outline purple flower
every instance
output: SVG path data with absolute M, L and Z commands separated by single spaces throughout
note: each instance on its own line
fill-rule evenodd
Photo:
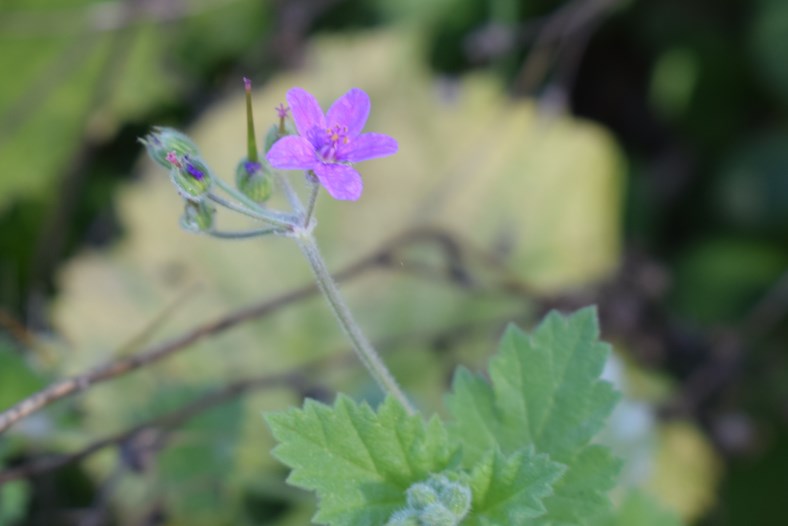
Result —
M 353 88 L 333 103 L 325 115 L 312 95 L 300 88 L 291 88 L 286 96 L 299 135 L 286 136 L 274 143 L 267 155 L 267 160 L 274 168 L 312 170 L 331 196 L 341 200 L 357 200 L 362 193 L 363 185 L 360 174 L 350 165 L 355 162 L 395 154 L 398 148 L 397 141 L 388 135 L 373 133 L 361 133 L 370 112 L 370 99 L 362 89 Z

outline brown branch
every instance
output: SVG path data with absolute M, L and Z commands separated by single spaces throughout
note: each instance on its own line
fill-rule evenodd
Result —
M 52 456 L 0 472 L 0 485 L 18 479 L 27 478 L 58 469 L 82 460 L 108 447 L 128 442 L 148 431 L 154 430 L 159 432 L 155 440 L 146 442 L 146 446 L 155 448 L 161 445 L 164 438 L 163 432 L 175 429 L 207 410 L 254 388 L 268 388 L 278 385 L 284 385 L 299 380 L 303 374 L 324 364 L 325 360 L 321 360 L 293 372 L 250 378 L 234 382 L 220 389 L 207 394 L 177 409 L 136 425 L 131 428 L 96 441 L 75 453 Z
M 547 77 L 547 73 L 556 52 L 555 46 L 562 47 L 566 40 L 574 37 L 579 34 L 586 41 L 590 35 L 583 35 L 583 28 L 613 10 L 620 0 L 573 0 L 558 8 L 553 14 L 548 16 L 535 37 L 533 45 L 518 73 L 514 82 L 514 91 L 520 93 L 527 93 L 532 91 Z
M 21 401 L 0 414 L 0 436 L 17 422 L 57 401 L 77 394 L 96 384 L 113 379 L 159 361 L 201 340 L 233 327 L 245 321 L 258 318 L 315 294 L 317 290 L 315 285 L 309 285 L 288 292 L 269 300 L 249 306 L 207 323 L 168 341 L 148 347 L 137 353 L 108 362 L 88 372 L 59 381 Z M 416 229 L 394 238 L 373 254 L 364 258 L 334 275 L 339 282 L 354 277 L 375 266 L 398 267 L 392 263 L 396 251 L 405 245 L 423 242 L 435 243 L 446 253 L 447 261 L 461 262 L 462 249 L 458 242 L 448 233 L 433 229 Z M 447 272 L 449 280 L 462 283 L 464 274 L 455 266 L 450 267 Z M 510 290 L 518 294 L 522 294 L 522 287 Z M 507 281 L 502 286 L 507 289 L 512 285 Z
M 32 461 L 0 472 L 0 485 L 15 480 L 37 476 L 83 460 L 106 448 L 130 443 L 138 439 L 147 451 L 157 451 L 164 447 L 167 434 L 204 412 L 253 390 L 268 389 L 279 386 L 307 386 L 306 377 L 318 373 L 324 374 L 328 369 L 334 369 L 355 363 L 355 354 L 345 351 L 311 361 L 291 371 L 248 378 L 234 381 L 221 388 L 206 394 L 174 410 L 133 426 L 128 429 L 95 441 L 74 453 L 57 455 Z M 499 327 L 511 319 L 506 320 L 493 318 L 472 323 L 465 323 L 434 331 L 395 336 L 380 344 L 381 350 L 413 341 L 431 340 L 436 342 L 463 341 L 474 331 Z
M 58 400 L 71 396 L 87 389 L 93 385 L 121 376 L 147 365 L 157 362 L 194 343 L 235 326 L 245 321 L 261 317 L 312 295 L 318 290 L 315 285 L 309 285 L 288 292 L 269 300 L 238 310 L 163 343 L 151 346 L 139 352 L 117 360 L 109 362 L 86 373 L 62 380 L 36 393 L 8 409 L 0 413 L 0 435 L 18 421 Z M 345 279 L 378 263 L 379 255 L 374 255 L 347 268 L 336 276 L 338 280 Z

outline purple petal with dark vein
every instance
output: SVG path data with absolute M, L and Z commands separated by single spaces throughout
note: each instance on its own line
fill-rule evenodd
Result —
M 273 144 L 266 157 L 271 166 L 278 169 L 292 170 L 293 169 L 312 169 L 318 161 L 314 148 L 310 142 L 304 138 L 299 136 L 292 135 L 281 138 Z
M 337 157 L 343 161 L 356 162 L 391 155 L 398 151 L 398 144 L 396 140 L 388 135 L 376 133 L 365 133 L 352 140 L 349 144 L 338 153 Z
M 324 115 L 316 99 L 304 89 L 295 87 L 291 89 L 287 92 L 286 97 L 288 103 L 297 129 L 300 135 L 305 136 L 310 129 L 314 127 L 318 127 L 322 130 L 326 129 L 326 123 Z
M 362 90 L 358 88 L 353 88 L 336 100 L 328 110 L 326 119 L 329 126 L 332 127 L 336 125 L 347 127 L 349 137 L 354 137 L 360 134 L 367 120 L 370 110 L 370 100 L 367 94 Z
M 357 171 L 349 166 L 338 164 L 333 164 L 319 163 L 314 166 L 313 170 L 319 181 L 333 198 L 340 200 L 350 200 L 355 201 L 360 197 L 363 189 L 363 183 L 361 177 Z

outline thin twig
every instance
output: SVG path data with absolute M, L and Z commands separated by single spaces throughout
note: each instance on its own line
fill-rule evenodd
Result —
M 248 320 L 257 318 L 312 295 L 317 291 L 316 285 L 308 285 L 288 292 L 269 300 L 244 308 L 200 326 L 195 329 L 161 344 L 151 346 L 138 353 L 105 364 L 86 373 L 59 381 L 23 400 L 0 414 L 0 435 L 15 423 L 35 412 L 59 400 L 76 394 L 87 389 L 93 385 L 112 379 L 161 360 L 184 348 L 205 338 L 223 331 Z M 380 253 L 366 258 L 351 266 L 336 275 L 338 280 L 346 279 L 377 264 L 380 259 Z
M 197 342 L 249 320 L 256 319 L 317 293 L 317 285 L 311 284 L 285 293 L 273 298 L 238 310 L 200 326 L 168 341 L 148 347 L 136 353 L 106 363 L 88 372 L 59 381 L 21 401 L 0 414 L 0 436 L 17 422 L 59 400 L 78 394 L 96 384 L 116 378 L 157 362 Z M 405 246 L 425 242 L 435 243 L 445 252 L 447 261 L 461 262 L 453 267 L 463 266 L 464 252 L 473 255 L 502 273 L 502 278 L 496 285 L 505 292 L 519 297 L 529 297 L 531 292 L 527 285 L 518 280 L 514 274 L 492 256 L 476 248 L 463 246 L 450 234 L 442 230 L 422 228 L 406 232 L 386 242 L 380 249 L 333 275 L 338 282 L 356 277 L 368 270 L 380 266 L 398 269 L 393 263 L 396 252 Z M 448 268 L 447 278 L 451 283 L 467 282 L 467 278 L 459 268 Z
M 307 370 L 317 367 L 318 363 L 312 363 L 298 371 L 241 380 L 232 383 L 220 389 L 207 394 L 188 404 L 172 412 L 164 414 L 139 424 L 127 430 L 103 438 L 72 454 L 59 455 L 41 459 L 28 464 L 0 472 L 0 485 L 21 478 L 26 478 L 63 467 L 82 460 L 110 446 L 126 442 L 144 431 L 154 429 L 165 431 L 177 428 L 208 409 L 255 387 L 259 388 L 287 384 Z
M 160 344 L 150 346 L 139 352 L 107 363 L 83 374 L 59 381 L 21 401 L 0 414 L 0 435 L 10 428 L 13 424 L 61 399 L 72 396 L 87 389 L 93 385 L 130 373 L 140 368 L 157 362 L 203 339 L 235 326 L 245 321 L 258 318 L 317 293 L 317 285 L 311 284 L 288 292 L 269 300 L 264 301 L 233 312 Z M 389 263 L 395 251 L 405 245 L 432 239 L 444 247 L 450 235 L 437 230 L 415 230 L 403 234 L 389 241 L 379 250 L 334 275 L 338 282 L 356 276 L 373 267 Z
M 554 61 L 550 59 L 555 52 L 553 46 L 564 43 L 566 39 L 573 38 L 585 26 L 598 18 L 602 17 L 618 4 L 619 0 L 573 0 L 559 8 L 551 15 L 545 21 L 538 32 L 531 50 L 517 75 L 514 85 L 515 91 L 522 92 L 532 91 L 547 75 L 547 70 Z
M 109 447 L 130 443 L 137 437 L 148 431 L 156 431 L 155 440 L 145 439 L 146 448 L 158 450 L 164 447 L 166 435 L 202 413 L 238 397 L 250 391 L 268 389 L 280 386 L 308 386 L 306 378 L 315 374 L 357 363 L 356 358 L 353 353 L 346 351 L 340 354 L 333 353 L 328 356 L 313 360 L 291 371 L 237 380 L 202 396 L 176 409 L 133 426 L 128 429 L 95 441 L 73 453 L 53 456 L 32 461 L 0 472 L 0 485 L 15 480 L 37 476 L 83 460 Z M 445 342 L 452 337 L 457 341 L 464 341 L 471 332 L 500 326 L 511 318 L 505 320 L 494 318 L 473 323 L 463 323 L 457 326 L 447 327 L 436 333 L 432 332 L 395 336 L 380 345 L 381 349 L 416 341 L 427 340 Z M 414 349 L 412 345 L 406 348 Z

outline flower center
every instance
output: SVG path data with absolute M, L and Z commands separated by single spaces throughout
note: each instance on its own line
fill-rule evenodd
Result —
M 336 125 L 323 131 L 322 137 L 318 134 L 319 145 L 316 149 L 323 160 L 329 162 L 334 162 L 338 161 L 337 156 L 339 149 L 343 146 L 348 144 L 350 139 L 347 133 L 349 129 L 345 126 Z

